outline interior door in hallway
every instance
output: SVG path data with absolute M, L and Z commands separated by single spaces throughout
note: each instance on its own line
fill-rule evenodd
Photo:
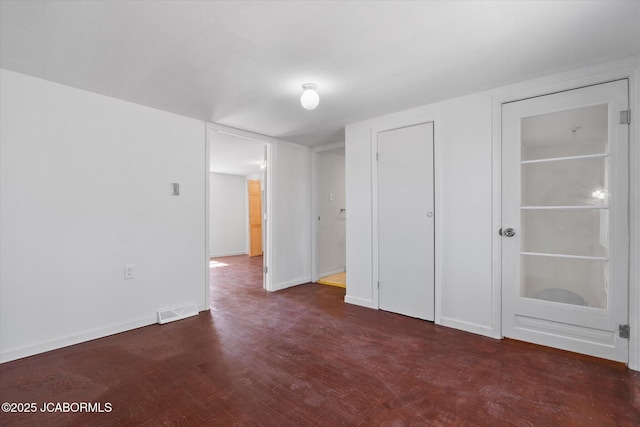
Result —
M 257 180 L 248 180 L 249 206 L 249 223 L 250 243 L 249 256 L 259 256 L 263 254 L 262 243 L 262 204 L 261 181 Z
M 433 123 L 425 123 L 377 133 L 378 224 L 378 293 L 380 309 L 426 320 L 434 321 L 434 190 Z
M 628 107 L 628 80 L 611 82 L 510 103 L 503 105 L 502 176 L 502 313 L 504 336 L 623 362 L 628 361 L 628 340 L 624 331 L 628 318 L 628 212 L 628 124 L 621 118 Z

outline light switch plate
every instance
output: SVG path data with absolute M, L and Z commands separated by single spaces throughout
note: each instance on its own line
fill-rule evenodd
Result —
M 124 278 L 127 279 L 133 279 L 135 276 L 135 265 L 133 264 L 127 264 L 126 266 L 125 264 L 124 274 Z

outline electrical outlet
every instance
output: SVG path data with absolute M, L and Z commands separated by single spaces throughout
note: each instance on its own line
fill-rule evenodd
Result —
M 125 265 L 124 274 L 124 278 L 127 279 L 133 279 L 135 276 L 135 265 L 133 264 L 127 264 L 129 265 Z

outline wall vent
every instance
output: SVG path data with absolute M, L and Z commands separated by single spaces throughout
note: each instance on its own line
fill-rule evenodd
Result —
M 158 320 L 158 324 L 163 324 L 190 317 L 198 315 L 198 309 L 196 303 L 190 302 L 192 303 L 188 303 L 176 306 L 159 309 L 157 313 Z

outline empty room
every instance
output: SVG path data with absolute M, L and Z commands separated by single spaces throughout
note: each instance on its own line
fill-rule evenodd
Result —
M 0 425 L 429 426 L 640 426 L 640 1 L 212 1 L 0 0 Z

